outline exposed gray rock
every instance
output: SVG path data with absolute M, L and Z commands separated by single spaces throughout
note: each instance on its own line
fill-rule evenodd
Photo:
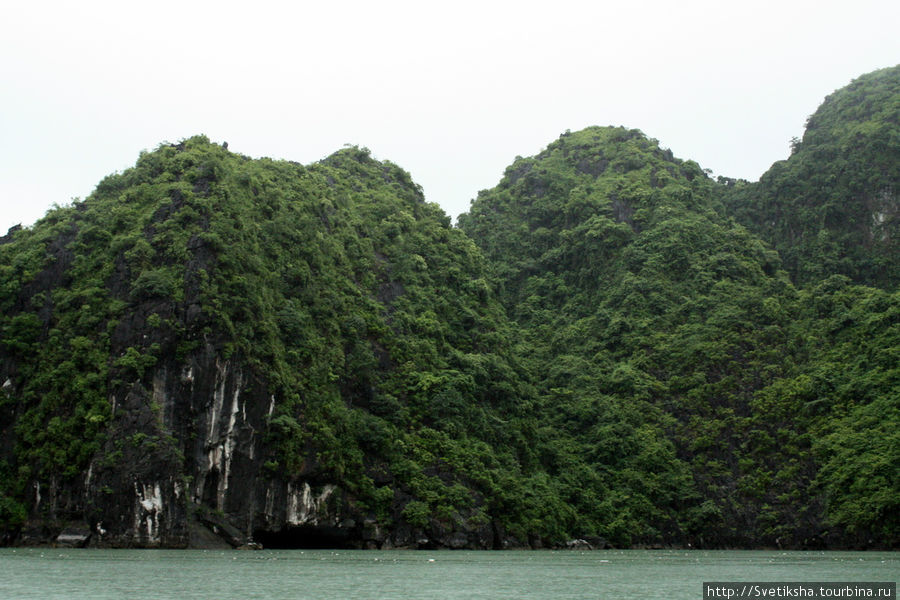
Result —
M 570 550 L 594 550 L 593 546 L 587 541 L 583 539 L 573 539 L 565 542 L 565 547 Z
M 452 549 L 462 549 L 470 546 L 468 537 L 463 532 L 456 532 L 442 540 L 443 544 Z
M 253 550 L 255 551 L 262 550 L 265 548 L 261 544 L 254 542 L 250 542 L 240 546 L 235 549 L 240 550 Z
M 91 538 L 92 532 L 88 529 L 77 527 L 71 527 L 63 530 L 56 538 L 54 542 L 56 546 L 61 547 L 78 548 L 82 548 L 86 546 Z
M 312 449 L 300 475 L 287 477 L 264 467 L 274 454 L 263 433 L 278 400 L 267 391 L 269 387 L 236 359 L 222 359 L 210 344 L 177 361 L 172 355 L 156 364 L 145 379 L 114 389 L 110 398 L 113 422 L 105 447 L 97 453 L 84 477 L 42 485 L 35 480 L 29 520 L 35 527 L 22 529 L 14 543 L 104 547 L 245 548 L 258 544 L 271 547 L 423 548 L 482 549 L 522 546 L 492 523 L 470 529 L 468 515 L 456 515 L 451 524 L 434 521 L 424 528 L 413 528 L 394 515 L 389 528 L 370 514 L 361 513 L 345 490 L 323 478 Z M 46 523 L 77 520 L 80 515 L 84 523 L 56 536 Z M 398 508 L 409 498 L 396 499 Z

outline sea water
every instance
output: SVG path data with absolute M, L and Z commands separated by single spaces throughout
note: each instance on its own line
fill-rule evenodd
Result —
M 900 552 L 829 552 L 633 550 L 623 551 L 387 551 L 302 550 L 254 551 L 41 549 L 0 549 L 0 598 L 21 599 L 150 599 L 246 599 L 250 598 L 339 600 L 374 599 L 520 599 L 575 600 L 607 598 L 627 600 L 666 599 L 702 599 L 702 582 L 725 581 L 809 582 L 814 581 L 895 582 L 900 574 Z

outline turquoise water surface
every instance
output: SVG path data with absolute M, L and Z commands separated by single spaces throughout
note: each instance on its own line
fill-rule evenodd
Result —
M 88 598 L 95 599 L 196 598 L 211 599 L 284 598 L 352 600 L 359 599 L 529 599 L 580 600 L 588 598 L 647 599 L 701 599 L 703 581 L 896 581 L 900 572 L 900 552 L 663 551 L 645 550 L 579 552 L 573 551 L 358 551 L 297 550 L 261 551 L 0 549 L 0 598 Z

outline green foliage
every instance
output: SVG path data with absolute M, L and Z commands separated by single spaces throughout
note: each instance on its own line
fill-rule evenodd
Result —
M 15 531 L 26 520 L 27 516 L 26 510 L 24 504 L 16 499 L 14 485 L 15 479 L 8 463 L 4 460 L 0 460 L 0 531 Z
M 162 454 L 177 471 L 194 442 L 177 438 L 156 399 L 161 378 L 211 356 L 240 364 L 249 390 L 271 402 L 261 437 L 263 478 L 335 482 L 360 512 L 429 531 L 504 531 L 524 542 L 598 536 L 617 546 L 663 543 L 702 545 L 899 545 L 900 303 L 897 285 L 898 70 L 871 73 L 825 99 L 789 159 L 773 166 L 759 184 L 709 179 L 694 161 L 682 161 L 637 130 L 594 127 L 563 135 L 535 157 L 516 159 L 495 188 L 481 192 L 456 229 L 402 169 L 353 146 L 310 166 L 236 155 L 200 136 L 142 154 L 133 168 L 104 179 L 89 198 L 55 210 L 0 244 L 0 535 L 17 530 L 31 510 L 26 490 L 38 482 L 53 490 L 72 485 L 90 469 L 118 469 L 135 456 Z
M 831 523 L 845 527 L 850 533 L 874 536 L 878 539 L 896 541 L 900 525 L 900 459 L 900 433 L 895 426 L 900 420 L 900 398 L 894 397 L 880 397 L 868 404 L 856 408 L 834 426 L 834 430 L 817 443 L 826 463 L 818 474 L 817 483 L 823 487 L 828 503 L 828 513 Z
M 165 270 L 150 270 L 142 271 L 133 282 L 130 297 L 131 301 L 139 301 L 144 299 L 157 298 L 168 298 L 172 297 L 177 288 L 170 274 Z
M 153 354 L 154 352 L 158 353 L 159 349 L 158 345 L 150 348 L 150 352 L 146 354 L 141 354 L 135 347 L 128 347 L 124 355 L 114 361 L 113 365 L 128 372 L 129 375 L 135 376 L 139 379 L 143 377 L 148 368 L 156 364 L 157 359 Z
M 873 539 L 886 546 L 896 545 L 898 526 L 891 518 L 899 498 L 890 430 L 897 425 L 896 297 L 850 286 L 845 278 L 832 278 L 808 294 L 795 289 L 781 270 L 780 256 L 722 213 L 721 188 L 706 178 L 695 164 L 679 161 L 638 132 L 615 128 L 591 128 L 566 134 L 534 158 L 517 159 L 496 188 L 481 192 L 459 224 L 487 254 L 506 308 L 523 330 L 522 352 L 537 379 L 541 428 L 536 450 L 556 495 L 574 514 L 556 519 L 563 530 L 599 535 L 619 545 L 676 539 L 702 545 L 811 544 L 817 539 Z M 833 268 L 821 262 L 822 274 Z
M 897 197 L 900 179 L 900 65 L 866 74 L 827 97 L 818 110 L 810 117 L 802 140 L 793 144 L 793 152 L 787 160 L 778 162 L 755 184 L 729 182 L 722 192 L 728 211 L 778 250 L 793 279 L 801 285 L 814 284 L 832 274 L 846 275 L 856 282 L 892 290 L 900 281 L 900 205 Z
M 101 181 L 93 195 L 64 214 L 54 214 L 0 248 L 5 311 L 1 321 L 4 355 L 16 361 L 16 447 L 12 462 L 28 467 L 19 483 L 65 479 L 86 471 L 95 457 L 107 469 L 136 449 L 145 454 L 168 451 L 170 435 L 156 402 L 149 402 L 140 430 L 127 429 L 129 418 L 116 419 L 109 399 L 147 396 L 159 373 L 183 371 L 185 363 L 211 347 L 218 356 L 244 364 L 275 402 L 263 436 L 273 453 L 264 460 L 266 476 L 282 478 L 313 476 L 339 484 L 362 506 L 386 519 L 403 514 L 394 499 L 412 496 L 449 527 L 484 526 L 487 499 L 496 492 L 500 471 L 515 470 L 527 442 L 509 423 L 534 417 L 527 412 L 530 390 L 511 350 L 513 334 L 485 279 L 487 269 L 479 251 L 395 164 L 374 160 L 365 149 L 347 148 L 311 166 L 234 155 L 200 136 L 142 154 L 135 167 Z M 388 472 L 390 485 L 373 482 Z
M 408 503 L 404 508 L 402 512 L 404 519 L 413 526 L 420 527 L 424 527 L 428 525 L 430 515 L 430 511 L 428 505 L 422 501 L 414 500 Z

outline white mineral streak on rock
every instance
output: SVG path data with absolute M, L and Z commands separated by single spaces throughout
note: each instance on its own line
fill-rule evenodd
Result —
M 141 510 L 141 496 L 137 481 L 134 481 L 134 488 L 136 504 L 134 510 L 133 535 L 137 537 L 140 535 L 142 515 Z
M 55 543 L 65 547 L 83 547 L 89 538 L 91 533 L 83 530 L 65 530 L 57 536 Z
M 323 504 L 327 501 L 337 487 L 336 485 L 330 484 L 326 484 L 323 489 L 316 501 L 317 509 Z
M 286 492 L 287 496 L 286 512 L 285 517 L 286 521 L 291 524 L 297 524 L 297 499 L 293 491 L 293 484 L 288 483 Z
M 142 485 L 143 491 L 141 505 L 146 511 L 154 513 L 159 512 L 162 508 L 162 498 L 159 483 L 155 483 L 152 487 L 147 485 Z
M 251 433 L 251 437 L 249 445 L 248 454 L 249 458 L 251 461 L 255 460 L 255 444 L 254 435 L 255 434 Z
M 271 484 L 267 489 L 266 493 L 265 510 L 265 515 L 267 520 L 271 521 L 274 516 L 274 495 L 273 490 Z
M 156 544 L 160 542 L 159 534 L 160 522 L 163 510 L 163 501 L 159 483 L 151 484 L 144 484 L 139 487 L 136 481 L 134 485 L 137 502 L 135 513 L 135 535 L 140 534 L 142 521 L 148 542 Z
M 236 442 L 236 437 L 235 428 L 239 412 L 239 398 L 241 389 L 242 379 L 240 371 L 236 372 L 236 378 L 231 408 L 229 415 L 228 426 L 225 436 L 224 442 L 222 443 L 223 451 L 221 471 L 222 475 L 219 481 L 217 499 L 217 508 L 224 511 L 225 503 L 225 495 L 227 491 L 230 475 L 232 458 Z
M 292 525 L 311 524 L 316 524 L 319 518 L 318 511 L 337 487 L 330 484 L 324 486 L 318 497 L 313 498 L 311 486 L 304 481 L 302 488 L 295 491 L 291 483 L 287 485 L 286 522 Z
M 873 238 L 877 238 L 877 240 L 883 242 L 888 241 L 889 235 L 889 230 L 883 227 L 886 220 L 887 216 L 884 212 L 875 212 L 872 216 L 872 225 L 870 234 Z
M 212 402 L 207 411 L 207 419 L 208 433 L 202 443 L 207 452 L 207 464 L 205 469 L 201 469 L 196 478 L 194 490 L 195 501 L 199 503 L 202 499 L 207 474 L 219 465 L 221 450 L 219 443 L 219 419 L 224 402 L 226 381 L 228 372 L 228 362 L 222 364 L 217 357 L 216 362 L 216 376 Z
M 221 364 L 217 358 L 216 363 L 216 379 L 213 400 L 208 416 L 209 431 L 206 442 L 207 446 L 214 445 L 218 442 L 219 422 L 219 418 L 224 404 L 226 383 L 228 370 L 228 363 Z
M 226 495 L 228 489 L 234 452 L 237 446 L 237 427 L 239 416 L 243 418 L 246 410 L 241 407 L 240 399 L 242 388 L 242 375 L 239 369 L 234 376 L 234 385 L 230 391 L 227 387 L 229 365 L 227 361 L 223 363 L 217 359 L 215 386 L 212 401 L 207 412 L 208 431 L 204 444 L 207 454 L 207 466 L 198 474 L 194 489 L 194 497 L 197 502 L 201 501 L 207 475 L 215 469 L 219 475 L 216 492 L 216 508 L 224 511 Z M 227 421 L 223 429 L 222 421 L 227 409 Z M 230 402 L 228 409 L 224 405 L 230 392 Z
M 306 515 L 298 515 L 300 507 L 304 507 L 309 497 L 310 486 L 304 482 L 303 487 L 300 491 L 294 491 L 293 487 L 290 483 L 287 488 L 287 496 L 286 521 L 291 524 L 299 524 L 306 521 Z

